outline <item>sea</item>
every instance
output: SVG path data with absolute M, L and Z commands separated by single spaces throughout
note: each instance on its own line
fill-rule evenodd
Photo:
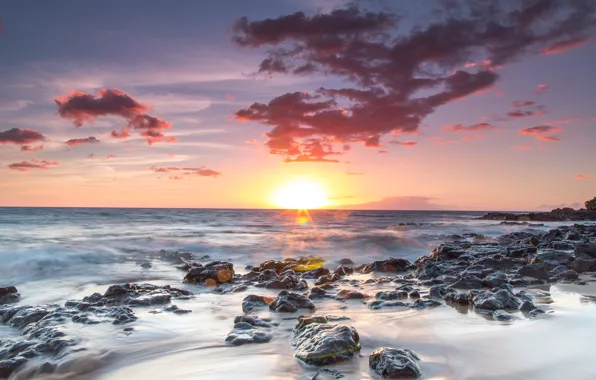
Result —
M 266 289 L 251 289 L 242 293 L 222 295 L 196 285 L 181 283 L 185 273 L 165 258 L 164 252 L 188 252 L 198 259 L 232 261 L 237 273 L 245 273 L 247 265 L 257 265 L 266 260 L 319 256 L 332 268 L 341 258 L 350 258 L 357 265 L 388 257 L 401 257 L 412 261 L 431 252 L 436 245 L 457 235 L 472 240 L 477 236 L 494 237 L 517 231 L 542 232 L 567 223 L 512 225 L 478 219 L 484 212 L 432 211 L 379 211 L 319 210 L 298 212 L 294 210 L 70 208 L 0 208 L 0 286 L 15 285 L 21 293 L 21 305 L 59 304 L 104 290 L 112 284 L 131 283 L 167 284 L 192 290 L 198 295 L 191 300 L 177 301 L 176 305 L 193 311 L 187 314 L 152 313 L 150 308 L 134 310 L 139 319 L 131 324 L 132 332 L 113 324 L 89 325 L 70 324 L 63 327 L 80 341 L 78 351 L 57 359 L 60 370 L 51 375 L 35 375 L 41 379 L 230 379 L 312 379 L 318 371 L 295 360 L 289 340 L 296 319 L 272 316 L 281 325 L 271 343 L 238 346 L 225 345 L 224 339 L 233 326 L 234 317 L 242 314 L 241 301 L 248 294 L 277 294 Z M 534 289 L 537 301 L 547 312 L 544 318 L 533 320 L 522 318 L 506 323 L 489 320 L 471 311 L 442 306 L 431 310 L 371 310 L 361 302 L 350 302 L 348 306 L 337 301 L 326 301 L 317 307 L 320 313 L 347 316 L 360 335 L 363 350 L 353 360 L 328 367 L 339 371 L 347 379 L 377 379 L 368 366 L 368 355 L 377 348 L 385 346 L 413 349 L 420 357 L 425 379 L 596 379 L 594 356 L 596 349 L 596 302 L 585 302 L 583 295 L 596 294 L 594 286 L 556 285 Z M 18 339 L 19 331 L 0 325 L 0 339 Z M 372 275 L 354 275 L 363 280 Z

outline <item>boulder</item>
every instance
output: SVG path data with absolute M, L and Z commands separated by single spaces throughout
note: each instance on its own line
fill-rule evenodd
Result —
M 376 350 L 369 357 L 369 365 L 372 370 L 383 378 L 389 379 L 418 378 L 422 376 L 422 373 L 418 363 L 420 359 L 415 353 L 407 349 L 400 349 L 383 347 Z
M 233 330 L 229 333 L 225 340 L 226 343 L 234 345 L 240 345 L 252 343 L 267 343 L 272 339 L 272 335 L 263 329 L 254 326 L 247 322 L 239 322 L 235 324 Z
M 353 327 L 342 325 L 337 325 L 322 323 L 312 323 L 297 331 L 289 343 L 295 348 L 295 357 L 307 364 L 317 366 L 321 366 L 335 363 L 350 359 L 356 352 L 360 351 L 359 335 Z
M 214 287 L 218 285 L 232 281 L 235 272 L 234 271 L 233 264 L 229 262 L 215 261 L 202 266 L 191 269 L 184 278 L 184 283 L 195 283 L 210 287 Z
M 275 300 L 271 297 L 262 296 L 254 295 L 248 295 L 243 299 L 242 304 L 242 309 L 244 313 L 248 313 L 267 307 Z
M 508 279 L 506 274 L 502 272 L 497 272 L 490 274 L 484 279 L 483 284 L 485 286 L 489 288 L 501 287 L 502 286 L 508 283 Z
M 577 258 L 568 266 L 572 269 L 578 273 L 589 272 L 596 271 L 596 258 L 592 258 L 592 257 L 586 254 L 581 254 L 575 257 Z
M 484 287 L 481 279 L 473 275 L 465 275 L 460 277 L 456 282 L 451 285 L 451 288 L 458 289 L 466 289 L 464 290 L 473 289 L 481 289 Z
M 408 294 L 407 291 L 403 290 L 398 290 L 396 291 L 383 291 L 376 293 L 375 298 L 378 300 L 393 300 L 404 299 L 408 298 Z
M 410 265 L 409 261 L 402 258 L 391 258 L 384 260 L 376 261 L 370 264 L 367 264 L 360 268 L 360 272 L 363 273 L 379 272 L 388 273 L 393 273 L 406 271 Z
M 275 300 L 269 304 L 270 310 L 276 312 L 295 312 L 301 309 L 306 309 L 315 310 L 315 305 L 308 298 L 302 295 L 296 293 L 292 293 L 284 290 L 285 291 L 280 292 Z
M 577 257 L 584 255 L 588 256 L 594 259 L 596 259 L 596 243 L 589 243 L 585 244 L 581 244 L 575 247 L 574 254 Z
M 0 305 L 18 302 L 20 298 L 20 295 L 16 287 L 12 286 L 7 286 L 9 287 L 0 287 Z
M 445 244 L 441 244 L 434 249 L 433 250 L 430 255 L 431 259 L 436 261 L 449 260 L 455 259 L 466 253 L 465 252 L 465 249 L 458 245 L 447 243 Z
M 466 306 L 470 304 L 470 300 L 467 293 L 449 293 L 445 295 L 444 300 L 451 303 L 459 305 Z
M 534 278 L 542 280 L 548 280 L 550 277 L 547 266 L 543 264 L 529 264 L 518 268 L 517 273 L 521 276 Z
M 495 292 L 488 290 L 473 297 L 474 308 L 481 309 L 492 311 L 503 309 L 508 310 L 518 310 L 522 303 L 521 300 L 508 290 L 504 289 L 501 289 Z
M 360 292 L 356 291 L 352 291 L 347 289 L 342 289 L 337 293 L 336 298 L 336 299 L 343 300 L 361 300 L 369 298 L 369 296 Z

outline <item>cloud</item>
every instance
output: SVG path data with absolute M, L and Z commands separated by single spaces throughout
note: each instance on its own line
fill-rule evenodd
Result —
M 113 159 L 117 157 L 116 155 L 108 155 L 103 158 L 105 159 Z
M 575 122 L 581 120 L 581 117 L 580 117 L 574 116 L 576 117 L 571 117 L 554 120 L 547 123 L 548 124 L 566 124 Z
M 543 94 L 547 92 L 549 90 L 550 86 L 549 84 L 539 84 L 534 92 L 534 93 L 539 94 Z
M 531 106 L 536 105 L 536 103 L 535 101 L 531 101 L 525 100 L 527 101 L 515 101 L 511 103 L 513 107 L 518 108 L 527 107 Z
M 151 166 L 150 169 L 154 172 L 159 173 L 182 172 L 181 175 L 177 175 L 173 176 L 174 178 L 170 177 L 170 179 L 183 179 L 183 176 L 188 178 L 193 177 L 210 177 L 214 178 L 221 177 L 222 173 L 209 169 L 205 168 L 204 166 L 198 167 L 163 167 Z
M 590 179 L 590 176 L 583 174 L 576 174 L 574 177 L 575 180 L 586 180 Z
M 560 141 L 559 137 L 553 136 L 548 136 L 543 134 L 550 133 L 555 133 L 560 132 L 564 129 L 559 126 L 540 125 L 534 127 L 526 128 L 519 131 L 520 134 L 528 135 L 536 137 L 538 140 L 547 141 Z
M 389 152 L 385 150 L 380 150 L 376 153 L 381 154 L 388 154 Z
M 392 140 L 388 142 L 390 144 L 397 145 L 405 147 L 413 147 L 417 145 L 419 143 L 412 141 L 402 141 Z
M 73 120 L 75 126 L 80 127 L 87 123 L 91 123 L 99 116 L 118 116 L 124 118 L 128 125 L 119 132 L 115 130 L 110 133 L 113 138 L 129 138 L 131 130 L 139 131 L 149 145 L 159 142 L 176 142 L 176 137 L 168 137 L 163 134 L 163 130 L 171 128 L 171 123 L 145 113 L 149 108 L 122 91 L 115 89 L 102 89 L 95 95 L 74 91 L 69 94 L 55 99 L 61 117 Z
M 534 115 L 534 112 L 532 111 L 525 111 L 519 110 L 515 110 L 508 113 L 507 114 L 508 117 L 520 118 L 527 117 Z
M 358 176 L 365 175 L 365 173 L 359 172 L 350 172 L 348 171 L 344 173 L 348 176 Z
M 30 169 L 47 169 L 48 167 L 55 166 L 59 165 L 59 163 L 54 161 L 48 161 L 44 160 L 40 161 L 36 160 L 32 160 L 30 161 L 24 161 L 17 163 L 13 163 L 7 166 L 11 169 L 19 171 L 26 171 Z
M 499 128 L 489 123 L 483 122 L 467 126 L 463 126 L 462 124 L 450 125 L 446 125 L 442 127 L 442 131 L 459 132 L 473 132 L 491 130 Z
M 386 11 L 374 12 L 362 10 L 352 5 L 345 8 L 309 16 L 301 12 L 270 19 L 253 21 L 245 17 L 235 22 L 232 43 L 245 48 L 258 48 L 266 53 L 257 70 L 257 74 L 272 75 L 276 74 L 299 75 L 324 74 L 342 79 L 352 85 L 340 88 L 321 88 L 314 92 L 291 92 L 277 96 L 267 103 L 255 103 L 236 112 L 237 120 L 256 122 L 270 126 L 268 145 L 272 154 L 278 154 L 290 159 L 309 154 L 302 145 L 305 139 L 314 140 L 326 139 L 327 144 L 347 144 L 357 142 L 375 148 L 377 139 L 391 132 L 416 132 L 424 118 L 441 106 L 491 87 L 500 79 L 495 69 L 529 54 L 538 54 L 544 49 L 571 38 L 581 38 L 593 21 L 595 4 L 588 1 L 569 2 L 552 0 L 537 0 L 512 7 L 490 2 L 465 2 L 466 6 L 453 6 L 443 19 L 411 28 L 400 35 L 397 28 L 401 15 Z M 468 65 L 472 61 L 483 65 Z
M 44 145 L 33 146 L 27 145 L 22 145 L 21 147 L 21 151 L 28 151 L 33 152 L 41 150 L 44 148 Z
M 530 146 L 522 145 L 518 145 L 514 147 L 517 150 L 525 151 L 530 150 L 532 150 L 532 147 Z
M 392 197 L 386 197 L 379 201 L 343 206 L 341 208 L 360 210 L 432 210 L 445 209 L 441 206 L 433 202 L 437 200 L 434 198 L 419 196 L 394 196 Z
M 100 142 L 96 137 L 90 136 L 91 137 L 83 138 L 71 139 L 65 142 L 66 145 L 71 146 L 76 146 L 84 144 L 96 144 Z
M 45 141 L 46 137 L 39 132 L 31 129 L 13 128 L 0 133 L 0 144 L 11 144 L 22 145 Z
M 545 55 L 558 54 L 570 49 L 578 47 L 588 42 L 590 40 L 587 38 L 578 37 L 576 38 L 572 38 L 554 43 L 554 44 L 542 50 L 541 53 Z

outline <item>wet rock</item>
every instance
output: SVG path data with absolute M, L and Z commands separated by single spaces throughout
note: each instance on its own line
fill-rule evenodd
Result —
M 304 290 L 308 288 L 306 281 L 298 278 L 294 275 L 288 274 L 272 280 L 262 283 L 256 285 L 259 287 L 263 287 L 267 289 L 275 289 L 298 290 Z
M 214 287 L 221 284 L 230 282 L 235 274 L 233 264 L 229 262 L 215 261 L 202 266 L 191 269 L 184 278 L 184 283 L 195 283 L 210 287 Z
M 542 264 L 529 264 L 518 268 L 517 273 L 521 276 L 534 278 L 542 280 L 547 280 L 550 278 L 550 274 L 546 265 Z
M 409 261 L 402 258 L 391 258 L 384 260 L 376 261 L 370 264 L 367 264 L 360 268 L 360 272 L 365 274 L 373 272 L 393 273 L 398 272 L 402 272 L 408 269 L 410 265 Z
M 278 294 L 277 298 L 271 303 L 269 305 L 270 310 L 276 312 L 295 312 L 301 309 L 307 309 L 314 310 L 315 306 L 309 299 L 302 295 L 296 293 L 292 293 L 284 290 Z
M 416 278 L 422 280 L 434 278 L 439 276 L 443 274 L 441 267 L 432 261 L 428 261 L 422 264 L 414 271 L 412 275 Z
M 150 284 L 127 284 L 119 284 L 110 286 L 103 295 L 96 293 L 90 296 L 84 297 L 82 301 L 74 300 L 67 301 L 66 306 L 70 307 L 74 307 L 80 310 L 85 310 L 90 307 L 105 306 L 118 306 L 122 305 L 139 306 L 161 305 L 170 303 L 172 298 L 179 299 L 187 299 L 191 297 L 193 293 L 189 291 L 181 289 L 173 288 L 168 285 L 164 286 L 158 286 Z
M 480 289 L 484 287 L 481 279 L 473 275 L 465 275 L 461 277 L 455 282 L 451 286 L 452 288 L 457 289 Z
M 265 343 L 269 342 L 272 338 L 271 334 L 265 330 L 257 327 L 247 322 L 237 322 L 234 326 L 233 330 L 229 333 L 225 340 L 226 343 L 234 345 L 240 345 L 252 343 Z
M 417 299 L 410 307 L 413 309 L 417 309 L 421 310 L 421 309 L 437 307 L 442 305 L 441 303 L 434 300 L 426 299 Z
M 311 324 L 316 323 L 322 323 L 324 324 L 329 322 L 328 318 L 325 316 L 314 316 L 308 317 L 300 316 L 298 319 L 298 323 L 295 328 L 294 331 L 298 331 Z
M 390 301 L 376 300 L 368 303 L 368 307 L 374 310 L 382 309 L 382 308 L 403 307 L 408 307 L 408 304 L 405 303 L 400 301 Z
M 295 349 L 295 357 L 309 365 L 321 366 L 343 361 L 352 358 L 354 354 L 360 350 L 359 336 L 354 328 L 344 325 L 338 325 L 319 323 L 312 323 L 297 331 L 290 342 Z
M 568 265 L 574 258 L 570 253 L 559 251 L 546 251 L 536 256 L 534 259 L 536 259 L 536 263 L 546 263 L 552 266 L 564 265 Z
M 521 300 L 508 290 L 504 289 L 501 289 L 495 292 L 488 290 L 483 293 L 474 296 L 473 301 L 474 307 L 478 309 L 488 310 L 493 311 L 502 309 L 509 310 L 518 310 L 521 305 Z
M 445 284 L 440 284 L 438 285 L 434 285 L 430 287 L 429 292 L 429 296 L 432 298 L 439 299 L 443 299 L 446 295 L 447 294 L 451 292 L 455 292 L 455 290 L 453 289 L 448 289 Z
M 445 295 L 444 300 L 451 303 L 459 305 L 466 306 L 470 304 L 470 300 L 467 293 L 449 293 Z
M 520 311 L 526 313 L 528 313 L 533 310 L 537 308 L 536 307 L 531 301 L 524 301 L 519 308 Z
M 576 231 L 570 230 L 572 231 L 568 231 L 564 236 L 564 239 L 567 240 L 574 241 L 578 241 L 582 239 L 582 236 Z
M 314 287 L 310 289 L 307 295 L 308 298 L 312 300 L 315 299 L 319 299 L 327 297 L 327 294 L 325 290 L 321 288 L 317 287 Z
M 343 265 L 349 265 L 353 266 L 355 264 L 352 259 L 348 258 L 343 258 L 339 260 L 338 259 L 338 264 Z
M 310 379 L 313 380 L 329 380 L 340 379 L 344 377 L 344 375 L 338 371 L 324 368 L 317 371 L 317 373 Z
M 336 299 L 345 300 L 360 300 L 368 298 L 368 296 L 362 293 L 357 291 L 353 291 L 345 289 L 341 289 L 338 293 L 337 292 Z
M 172 312 L 175 314 L 185 314 L 193 312 L 191 311 L 193 310 L 182 309 L 180 308 L 176 305 L 172 305 L 165 308 L 164 307 L 164 311 L 168 312 Z
M 332 274 L 325 275 L 320 277 L 315 281 L 315 285 L 318 286 L 335 282 L 341 279 L 340 275 L 336 273 L 332 273 Z
M 532 310 L 528 313 L 528 317 L 531 318 L 535 318 L 540 316 L 546 313 L 545 312 L 545 311 L 541 309 L 537 308 Z
M 302 278 L 304 278 L 315 279 L 325 275 L 327 275 L 331 272 L 328 269 L 324 268 L 317 268 L 319 269 L 309 271 L 302 274 Z
M 594 259 L 596 259 L 596 243 L 589 243 L 587 244 L 582 244 L 575 247 L 574 254 L 577 258 L 583 255 L 588 256 Z
M 409 294 L 408 294 L 410 298 L 415 299 L 421 298 L 420 297 L 420 293 L 416 290 L 411 291 Z
M 408 295 L 407 291 L 403 290 L 398 290 L 394 291 L 384 291 L 378 292 L 374 297 L 378 300 L 392 300 L 405 299 L 409 296 Z
M 502 310 L 496 310 L 491 314 L 493 319 L 499 321 L 510 321 L 514 319 L 514 317 L 510 314 L 507 313 Z
M 261 318 L 257 316 L 246 315 L 242 315 L 240 316 L 236 316 L 234 320 L 235 325 L 236 324 L 242 322 L 244 322 L 256 327 L 260 327 L 269 328 L 273 326 L 277 326 L 277 324 L 272 322 L 271 319 L 267 318 Z
M 555 272 L 555 276 L 558 280 L 563 281 L 573 281 L 578 280 L 579 276 L 579 274 L 575 271 L 571 269 L 567 269 L 566 267 L 563 267 L 563 269 L 558 271 L 553 271 Z
M 264 296 L 252 295 L 248 295 L 243 299 L 242 304 L 242 309 L 244 313 L 249 313 L 269 306 L 274 300 L 273 298 Z
M 383 378 L 389 379 L 418 378 L 422 376 L 422 373 L 418 363 L 420 359 L 415 353 L 407 349 L 400 349 L 384 347 L 376 350 L 369 357 L 369 365 L 372 370 Z
M 32 323 L 36 323 L 50 313 L 46 308 L 41 307 L 37 307 L 29 306 L 31 307 L 26 307 L 17 311 L 8 322 L 9 326 L 21 329 L 28 325 Z
M 0 378 L 4 378 L 7 379 L 21 366 L 28 361 L 26 358 L 20 356 L 11 359 L 5 360 L 0 360 Z
M 466 252 L 464 248 L 458 245 L 447 243 L 438 245 L 431 253 L 430 256 L 431 259 L 436 261 L 451 260 L 456 259 L 462 255 Z
M 496 273 L 489 274 L 483 281 L 483 285 L 486 287 L 491 288 L 500 287 L 508 283 L 508 278 L 506 274 L 502 272 L 494 272 Z
M 152 268 L 152 264 L 149 262 L 145 262 L 147 263 L 143 263 L 139 266 L 144 269 L 148 269 Z
M 568 266 L 572 269 L 578 273 L 580 273 L 596 271 L 596 258 L 592 258 L 591 256 L 582 253 L 576 257 L 574 261 Z
M 12 286 L 7 286 L 9 287 L 0 287 L 0 305 L 18 302 L 20 298 L 20 295 L 16 287 Z
M 353 274 L 354 270 L 353 267 L 349 266 L 341 265 L 334 269 L 333 273 L 343 277 L 344 276 L 350 275 Z

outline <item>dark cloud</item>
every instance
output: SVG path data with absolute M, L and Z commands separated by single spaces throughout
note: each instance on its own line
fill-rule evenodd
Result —
M 419 143 L 412 141 L 402 141 L 392 140 L 388 142 L 390 144 L 402 146 L 407 147 L 412 147 L 417 145 Z
M 85 144 L 96 144 L 100 142 L 96 137 L 91 136 L 86 138 L 71 139 L 65 142 L 66 145 L 71 146 L 75 146 Z
M 21 151 L 29 151 L 33 152 L 41 150 L 44 148 L 44 145 L 33 146 L 27 145 L 22 145 L 21 147 Z
M 560 137 L 549 135 L 544 134 L 551 133 L 555 133 L 560 132 L 564 129 L 559 126 L 540 125 L 534 127 L 526 128 L 519 131 L 519 133 L 536 137 L 538 140 L 547 141 L 560 141 Z
M 28 129 L 23 130 L 18 128 L 13 128 L 6 131 L 0 133 L 0 144 L 11 144 L 22 145 L 45 141 L 46 137 L 39 132 L 34 130 Z
M 52 166 L 56 166 L 60 163 L 54 161 L 50 161 L 42 160 L 41 161 L 35 160 L 29 161 L 24 161 L 17 163 L 13 163 L 7 166 L 11 169 L 19 171 L 26 171 L 30 169 L 46 169 Z
M 163 167 L 151 166 L 150 168 L 153 172 L 160 173 L 165 173 L 176 172 L 181 174 L 179 175 L 173 176 L 177 178 L 170 177 L 170 179 L 182 179 L 182 176 L 187 177 L 211 177 L 215 178 L 220 177 L 222 173 L 203 167 Z
M 472 132 L 492 130 L 499 128 L 489 123 L 483 122 L 484 123 L 479 123 L 468 126 L 463 126 L 462 124 L 450 125 L 443 126 L 442 130 L 452 132 Z
M 519 118 L 527 117 L 535 115 L 533 111 L 514 110 L 508 113 L 507 114 L 508 117 Z
M 270 47 L 257 72 L 268 75 L 279 73 L 298 75 L 321 73 L 341 78 L 353 85 L 343 88 L 322 88 L 313 93 L 297 92 L 281 95 L 266 103 L 256 103 L 236 112 L 237 120 L 258 122 L 270 126 L 268 145 L 271 153 L 285 156 L 288 163 L 311 156 L 304 142 L 321 140 L 325 145 L 359 143 L 378 149 L 380 137 L 391 132 L 416 132 L 423 119 L 440 106 L 493 86 L 499 77 L 495 69 L 529 54 L 535 54 L 571 39 L 584 38 L 594 24 L 595 3 L 589 0 L 529 0 L 512 4 L 504 2 L 454 2 L 440 21 L 408 29 L 408 33 L 400 34 L 398 29 L 400 16 L 386 11 L 376 12 L 363 11 L 354 6 L 328 13 L 310 16 L 300 13 L 258 21 L 242 18 L 235 23 L 233 42 L 240 46 L 252 48 Z M 330 160 L 324 156 L 312 156 L 316 160 Z M 470 61 L 483 63 L 471 65 Z
M 525 100 L 527 101 L 515 101 L 511 103 L 513 107 L 518 108 L 527 107 L 531 106 L 536 105 L 536 103 L 535 101 L 531 101 Z
M 176 137 L 168 137 L 163 134 L 163 130 L 171 128 L 171 123 L 145 113 L 150 108 L 140 103 L 129 95 L 117 89 L 102 89 L 95 95 L 75 91 L 68 95 L 59 97 L 55 99 L 60 117 L 72 119 L 74 124 L 79 128 L 87 122 L 91 122 L 96 118 L 102 116 L 119 116 L 127 120 L 127 126 L 119 132 L 115 130 L 110 133 L 113 138 L 125 138 L 130 136 L 130 130 L 140 131 L 140 135 L 144 137 L 149 146 L 157 142 L 176 142 Z

